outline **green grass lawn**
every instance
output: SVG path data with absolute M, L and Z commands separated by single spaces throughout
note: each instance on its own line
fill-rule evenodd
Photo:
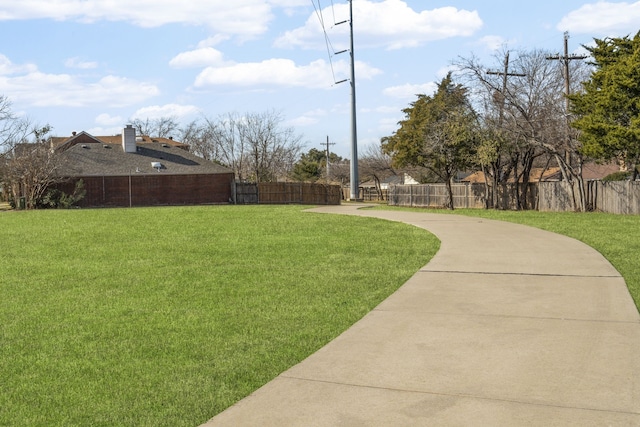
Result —
M 597 250 L 616 268 L 625 279 L 631 295 L 640 312 L 640 216 L 606 214 L 602 213 L 557 213 L 530 211 L 505 211 L 474 209 L 456 209 L 455 211 L 389 207 L 385 206 L 379 208 L 430 212 L 459 214 L 520 223 L 536 227 L 572 237 L 585 243 Z
M 433 256 L 439 245 L 434 236 L 415 227 L 368 218 L 303 213 L 300 206 L 214 206 L 198 207 L 0 212 L 0 426 L 196 426 L 240 399 L 330 341 L 387 297 Z

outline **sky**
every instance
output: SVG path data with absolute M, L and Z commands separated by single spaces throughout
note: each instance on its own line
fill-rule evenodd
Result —
M 173 117 L 180 123 L 235 114 L 272 112 L 281 116 L 283 127 L 292 127 L 306 145 L 304 150 L 321 149 L 329 138 L 332 151 L 345 158 L 351 158 L 351 90 L 350 77 L 350 52 L 335 54 L 349 48 L 349 22 L 349 1 L 343 0 L 7 0 L 0 0 L 0 94 L 9 98 L 14 112 L 35 122 L 52 125 L 54 137 L 82 131 L 95 135 L 117 135 L 129 121 Z M 394 132 L 405 108 L 421 93 L 430 95 L 458 58 L 476 56 L 490 68 L 500 68 L 499 52 L 539 49 L 561 54 L 563 50 L 563 34 L 568 31 L 570 53 L 585 53 L 583 46 L 592 44 L 594 38 L 633 36 L 640 30 L 640 2 L 567 0 L 518 2 L 502 0 L 465 1 L 423 0 L 353 0 L 353 17 L 358 153 Z

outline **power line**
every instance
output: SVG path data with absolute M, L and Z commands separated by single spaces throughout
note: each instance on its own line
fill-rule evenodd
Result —
M 332 45 L 326 29 L 324 18 L 322 11 L 322 7 L 319 0 L 317 2 L 317 7 L 315 1 L 311 0 L 317 17 L 320 23 L 324 36 L 327 52 L 329 62 L 332 73 L 334 84 L 337 84 L 336 80 L 334 67 L 332 57 L 335 53 L 331 53 L 336 51 L 335 50 Z M 334 23 L 335 21 L 335 12 L 334 14 Z M 332 3 L 332 9 L 333 7 L 333 1 Z
M 331 4 L 332 10 L 333 18 L 334 26 L 336 22 L 335 13 L 334 3 L 333 0 L 331 0 Z

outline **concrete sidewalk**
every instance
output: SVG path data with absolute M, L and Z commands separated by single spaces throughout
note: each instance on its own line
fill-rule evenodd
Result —
M 429 230 L 442 241 L 438 254 L 387 300 L 328 345 L 208 422 L 204 426 L 635 426 L 640 426 L 640 317 L 621 276 L 599 253 L 582 243 L 563 236 L 520 225 L 454 215 L 358 209 L 356 205 L 316 208 L 315 212 L 370 216 L 409 223 Z

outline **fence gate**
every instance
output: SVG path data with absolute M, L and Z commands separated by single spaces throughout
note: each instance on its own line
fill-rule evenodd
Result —
M 313 183 L 282 182 L 280 183 L 261 183 L 257 184 L 243 183 L 236 183 L 234 192 L 236 204 L 298 204 L 321 205 L 339 205 L 341 201 L 341 190 L 339 185 L 329 185 Z

